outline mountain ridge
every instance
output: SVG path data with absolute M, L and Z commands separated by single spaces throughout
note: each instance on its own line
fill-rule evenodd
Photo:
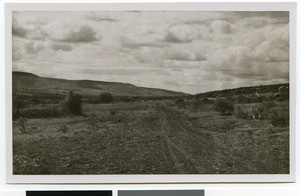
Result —
M 161 96 L 181 96 L 188 95 L 187 93 L 179 92 L 168 90 L 156 88 L 142 87 L 136 86 L 130 83 L 114 82 L 91 80 L 84 79 L 82 80 L 75 80 L 55 78 L 46 77 L 42 77 L 32 73 L 26 72 L 16 71 L 12 71 L 13 83 L 13 89 L 17 91 L 23 90 L 30 91 L 39 91 L 62 92 L 73 91 L 82 94 L 92 95 L 101 93 L 102 92 L 109 92 L 113 95 L 118 96 L 140 96 L 144 97 Z

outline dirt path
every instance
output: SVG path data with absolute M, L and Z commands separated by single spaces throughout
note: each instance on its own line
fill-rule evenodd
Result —
M 249 162 L 245 162 L 242 158 L 236 155 L 229 149 L 225 147 L 223 143 L 216 139 L 217 138 L 222 137 L 220 133 L 203 129 L 196 129 L 184 123 L 186 121 L 179 114 L 169 109 L 162 105 L 158 105 L 157 108 L 161 115 L 160 121 L 161 131 L 164 139 L 162 147 L 163 146 L 165 154 L 165 159 L 171 158 L 171 159 L 174 164 L 174 168 L 176 173 L 204 174 L 209 173 L 220 173 L 229 172 L 236 169 L 237 164 L 240 171 L 247 173 L 253 169 L 253 165 Z
M 161 115 L 159 123 L 161 128 L 161 132 L 163 137 L 162 143 L 162 147 L 164 152 L 164 157 L 166 160 L 171 158 L 171 162 L 173 162 L 176 173 L 196 173 L 194 174 L 204 173 L 207 168 L 203 168 L 202 159 L 195 158 L 195 149 L 199 155 L 203 154 L 203 153 L 201 148 L 194 149 L 195 146 L 200 147 L 204 144 L 198 144 L 203 142 L 208 143 L 204 138 L 196 134 L 191 130 L 184 126 L 181 122 L 181 120 L 178 115 L 174 114 L 173 112 L 162 105 L 159 105 L 157 108 Z

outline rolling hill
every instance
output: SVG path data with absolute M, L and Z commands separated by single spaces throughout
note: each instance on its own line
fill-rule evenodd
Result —
M 73 91 L 85 95 L 98 95 L 102 92 L 109 92 L 115 96 L 133 96 L 152 97 L 159 96 L 157 97 L 170 96 L 181 96 L 186 95 L 185 93 L 166 90 L 161 89 L 140 87 L 128 83 L 112 82 L 97 81 L 87 80 L 71 80 L 51 78 L 41 77 L 37 75 L 31 73 L 14 71 L 12 74 L 13 84 L 13 91 L 31 92 L 34 91 L 52 93 L 64 93 L 69 91 Z

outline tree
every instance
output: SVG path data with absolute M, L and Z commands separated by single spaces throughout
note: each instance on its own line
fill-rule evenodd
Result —
M 233 102 L 228 101 L 225 99 L 217 98 L 217 100 L 215 102 L 215 107 L 216 111 L 220 111 L 223 115 L 230 114 L 234 111 L 234 106 Z
M 81 95 L 77 94 L 74 94 L 73 91 L 70 91 L 67 95 L 64 101 L 63 108 L 65 113 L 70 114 L 77 115 L 81 115 L 82 113 L 82 99 Z
M 100 103 L 110 103 L 114 101 L 112 100 L 114 100 L 112 95 L 108 92 L 102 92 L 100 95 Z

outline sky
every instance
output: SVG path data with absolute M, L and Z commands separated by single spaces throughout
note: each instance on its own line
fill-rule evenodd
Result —
M 283 83 L 289 82 L 289 17 L 288 12 L 229 12 L 135 11 L 14 11 L 12 22 L 12 56 L 13 70 L 29 72 L 45 77 L 69 79 L 83 79 L 130 83 L 137 86 L 158 88 L 195 94 L 208 91 L 248 86 Z

